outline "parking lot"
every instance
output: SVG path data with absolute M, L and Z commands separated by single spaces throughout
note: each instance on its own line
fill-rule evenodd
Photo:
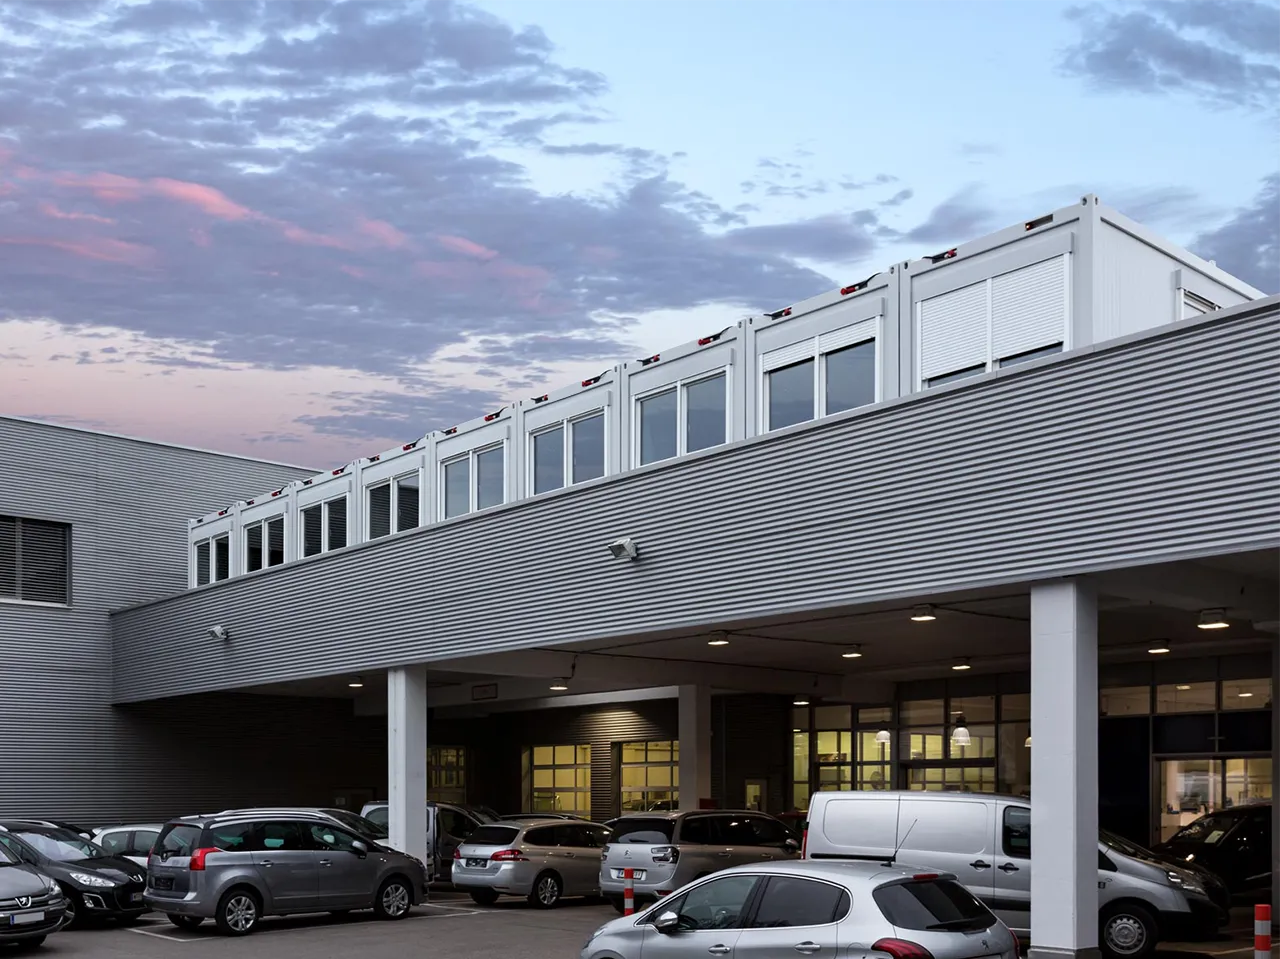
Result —
M 520 900 L 503 900 L 496 906 L 480 910 L 467 897 L 451 892 L 436 892 L 430 905 L 417 908 L 409 919 L 393 923 L 378 922 L 367 912 L 340 919 L 322 916 L 265 920 L 254 935 L 239 939 L 220 937 L 213 929 L 179 930 L 159 916 L 149 915 L 130 928 L 110 927 L 62 932 L 50 938 L 40 955 L 81 959 L 180 959 L 339 959 L 358 955 L 365 959 L 400 959 L 407 955 L 430 955 L 448 959 L 488 959 L 493 956 L 518 955 L 525 959 L 574 959 L 590 931 L 617 915 L 611 907 L 593 902 L 568 900 L 554 911 L 535 910 Z M 1199 955 L 1211 959 L 1249 959 L 1252 955 L 1251 915 L 1247 909 L 1237 909 L 1227 933 L 1218 942 L 1166 945 L 1156 953 L 1171 959 L 1188 959 Z M 1272 956 L 1280 956 L 1280 946 L 1273 945 Z

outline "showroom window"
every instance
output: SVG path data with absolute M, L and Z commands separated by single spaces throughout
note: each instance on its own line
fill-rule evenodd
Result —
M 347 518 L 346 495 L 304 508 L 300 511 L 302 556 L 309 556 L 332 550 L 343 548 L 347 545 Z
M 285 518 L 280 516 L 245 526 L 245 572 L 253 572 L 264 568 L 283 564 L 285 560 Z
M 877 342 L 875 336 L 875 321 L 866 321 L 852 327 L 823 334 L 762 355 L 764 406 L 768 430 L 778 429 L 873 403 L 877 395 Z
M 728 437 L 727 372 L 721 371 L 710 375 L 688 378 L 636 398 L 636 459 L 643 465 L 723 444 Z
M 550 745 L 526 747 L 523 751 L 523 765 L 526 807 L 529 812 L 558 812 L 590 817 L 591 809 L 591 745 Z
M 1149 715 L 1151 711 L 1151 686 L 1144 685 L 1101 689 L 1099 695 L 1100 716 L 1141 716 Z
M 996 696 L 981 695 L 911 700 L 902 703 L 899 741 L 903 750 L 902 762 L 906 787 L 910 790 L 995 792 L 997 785 L 996 750 L 997 739 L 996 716 Z
M 594 411 L 540 429 L 530 434 L 530 487 L 535 495 L 562 488 L 566 485 L 585 481 L 603 476 L 605 471 L 605 419 L 603 411 Z
M 826 705 L 814 707 L 813 718 L 817 773 L 816 785 L 817 791 L 846 790 L 852 789 L 853 750 L 852 707 L 847 705 Z
M 810 757 L 811 753 L 810 746 L 811 732 L 810 707 L 793 707 L 792 714 L 792 738 L 793 742 L 792 779 L 792 808 L 796 810 L 807 810 L 810 801 L 811 789 L 810 778 L 811 770 Z
M 70 603 L 70 565 L 71 527 L 67 524 L 0 515 L 0 599 L 15 601 L 66 605 Z
M 410 473 L 370 487 L 368 491 L 368 539 L 375 539 L 419 526 L 420 511 L 420 478 L 418 472 Z
M 442 482 L 443 516 L 447 519 L 505 503 L 505 443 L 500 443 L 472 451 L 442 463 Z
M 621 812 L 663 811 L 676 809 L 678 800 L 678 770 L 679 748 L 678 740 L 622 743 L 620 752 Z
M 428 773 L 427 796 L 430 801 L 465 804 L 466 800 L 466 775 L 465 752 L 464 747 L 448 746 L 429 746 L 428 751 Z

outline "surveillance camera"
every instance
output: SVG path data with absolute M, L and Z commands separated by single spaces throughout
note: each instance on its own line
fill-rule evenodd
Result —
M 221 625 L 214 625 L 207 630 L 208 635 L 215 640 L 222 641 L 226 641 L 230 639 L 230 631 Z
M 633 559 L 638 558 L 638 548 L 636 543 L 630 538 L 623 538 L 610 543 L 608 547 L 612 555 L 616 558 L 621 558 L 625 557 Z

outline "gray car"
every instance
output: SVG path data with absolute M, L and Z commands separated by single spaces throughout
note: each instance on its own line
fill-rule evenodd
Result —
M 21 949 L 32 949 L 40 946 L 48 935 L 61 929 L 65 920 L 66 899 L 57 881 L 50 876 L 43 874 L 33 865 L 22 861 L 17 855 L 0 844 L 0 944 L 13 943 Z
M 594 896 L 599 894 L 600 856 L 611 835 L 605 826 L 589 822 L 556 820 L 508 821 L 480 826 L 456 851 L 452 871 L 454 887 L 468 892 L 476 903 L 490 906 L 502 895 L 524 896 L 534 907 L 547 908 L 554 906 L 565 896 Z
M 909 866 L 862 862 L 780 862 L 732 868 L 701 879 L 634 916 L 618 918 L 596 930 L 581 950 L 581 959 L 690 959 L 712 955 L 747 959 L 776 956 L 868 956 L 872 959 L 1017 959 L 1017 941 L 1007 928 L 951 875 L 926 872 Z
M 167 823 L 149 857 L 146 903 L 180 927 L 191 928 L 210 918 L 224 934 L 243 935 L 255 930 L 262 916 L 322 912 L 345 913 L 352 910 L 372 908 L 380 919 L 400 919 L 426 897 L 427 874 L 422 861 L 358 837 L 325 815 L 271 810 L 184 818 Z
M 800 846 L 782 821 L 757 811 L 692 811 L 630 814 L 606 823 L 614 835 L 601 855 L 600 890 L 622 912 L 626 869 L 633 870 L 633 892 L 637 903 L 658 899 L 693 880 L 728 867 L 797 858 Z

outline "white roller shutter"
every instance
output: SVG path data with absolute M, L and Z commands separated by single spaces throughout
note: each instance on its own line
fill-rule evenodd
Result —
M 991 288 L 993 359 L 999 360 L 1044 347 L 1066 342 L 1067 309 L 1066 286 L 1066 253 L 992 278 Z
M 986 363 L 988 342 L 987 321 L 987 282 L 983 281 L 947 293 L 925 299 L 919 302 L 920 349 L 920 375 L 923 380 Z
M 762 369 L 766 372 L 784 367 L 803 360 L 815 358 L 815 346 L 813 337 L 809 337 L 800 342 L 765 353 L 761 357 Z
M 859 342 L 874 339 L 876 332 L 877 320 L 871 319 L 846 327 L 821 334 L 819 338 L 818 351 L 825 354 Z

